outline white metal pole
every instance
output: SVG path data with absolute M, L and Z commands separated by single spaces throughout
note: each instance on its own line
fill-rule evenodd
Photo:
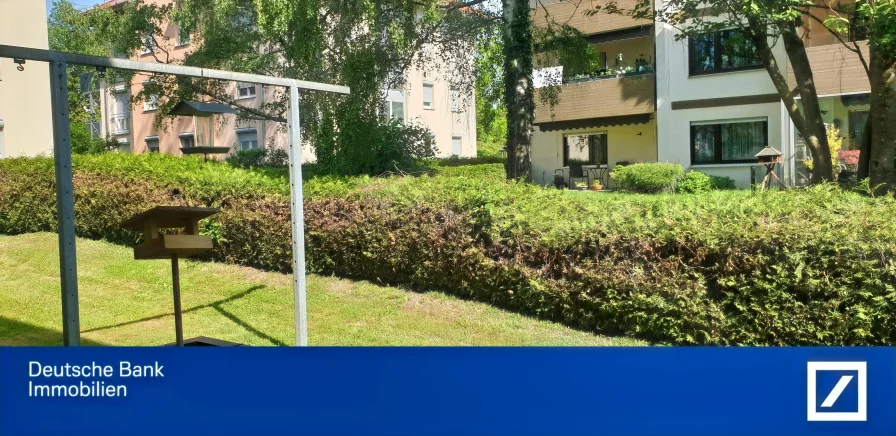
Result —
M 75 235 L 72 157 L 69 123 L 70 119 L 68 98 L 67 63 L 59 61 L 49 62 L 52 118 L 54 142 L 54 162 L 55 172 L 60 269 L 61 293 L 63 325 L 63 343 L 67 346 L 80 346 L 80 336 Z
M 293 259 L 295 314 L 296 346 L 308 346 L 306 295 L 306 275 L 304 237 L 304 225 L 302 175 L 302 149 L 298 86 L 289 86 L 290 100 L 288 119 L 290 152 L 289 150 L 289 160 L 291 187 L 290 191 L 292 223 Z

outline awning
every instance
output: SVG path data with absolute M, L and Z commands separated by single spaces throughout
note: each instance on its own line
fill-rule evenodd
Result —
M 174 106 L 169 113 L 170 115 L 193 116 L 209 116 L 213 114 L 235 113 L 235 110 L 229 106 L 224 104 L 193 101 L 182 101 Z
M 861 94 L 843 95 L 841 98 L 842 104 L 847 107 L 854 106 L 870 105 L 870 93 Z
M 652 25 L 646 25 L 644 26 L 636 27 L 614 31 L 589 35 L 587 38 L 590 44 L 601 44 L 625 40 L 648 37 L 652 37 L 654 29 Z
M 596 128 L 625 125 L 646 124 L 650 122 L 653 118 L 653 114 L 642 114 L 618 116 L 565 121 L 549 122 L 536 124 L 542 132 L 565 130 L 584 129 Z

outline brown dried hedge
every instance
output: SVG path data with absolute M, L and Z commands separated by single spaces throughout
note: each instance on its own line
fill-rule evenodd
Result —
M 558 192 L 500 180 L 500 165 L 446 168 L 440 176 L 416 178 L 370 179 L 317 178 L 306 183 L 306 240 L 309 271 L 404 285 L 420 290 L 441 290 L 591 331 L 637 336 L 663 344 L 893 344 L 896 337 L 896 223 L 896 200 L 873 199 L 827 187 L 781 193 L 720 192 L 700 195 L 625 195 Z M 204 228 L 218 243 L 208 258 L 288 273 L 291 263 L 290 216 L 284 174 L 241 172 L 220 164 L 201 164 L 191 159 L 128 156 L 76 158 L 76 218 L 78 235 L 131 244 L 140 236 L 118 228 L 118 223 L 151 204 L 219 205 L 223 211 Z M 0 233 L 54 231 L 55 208 L 51 160 L 39 158 L 0 161 Z

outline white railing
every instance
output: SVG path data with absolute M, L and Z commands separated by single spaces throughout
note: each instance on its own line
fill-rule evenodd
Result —
M 130 121 L 131 119 L 130 114 L 118 114 L 110 116 L 109 123 L 110 133 L 116 135 L 122 134 L 126 134 L 130 132 Z

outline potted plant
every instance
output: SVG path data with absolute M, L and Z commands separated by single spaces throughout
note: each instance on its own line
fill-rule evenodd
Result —
M 589 189 L 595 191 L 599 191 L 603 190 L 603 186 L 600 182 L 596 181 L 589 186 Z

